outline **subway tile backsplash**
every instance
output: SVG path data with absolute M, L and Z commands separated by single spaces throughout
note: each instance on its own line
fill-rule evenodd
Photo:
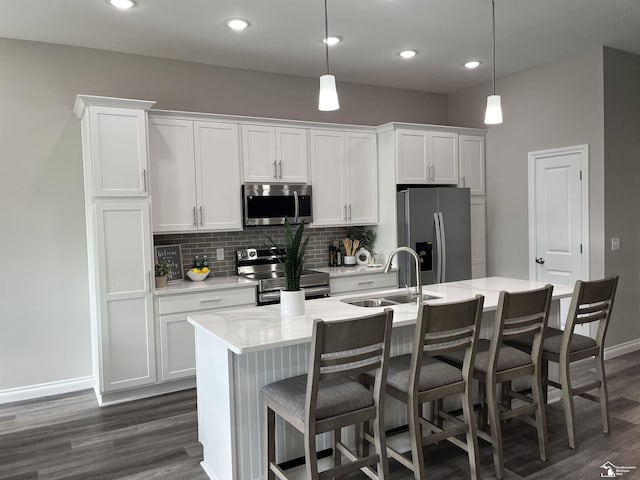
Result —
M 216 232 L 169 234 L 154 234 L 154 246 L 181 244 L 182 248 L 182 261 L 185 272 L 192 268 L 195 255 L 207 255 L 211 269 L 216 276 L 236 275 L 235 250 L 256 246 L 261 247 L 271 247 L 266 235 L 271 236 L 278 246 L 284 246 L 284 226 L 271 226 L 269 227 L 252 227 L 240 232 Z M 357 227 L 346 227 L 314 228 L 306 227 L 304 235 L 310 238 L 305 257 L 305 268 L 315 268 L 328 265 L 329 260 L 328 247 L 335 241 L 339 241 L 341 245 L 348 232 L 354 232 L 364 230 Z M 216 248 L 224 248 L 224 261 L 216 260 Z

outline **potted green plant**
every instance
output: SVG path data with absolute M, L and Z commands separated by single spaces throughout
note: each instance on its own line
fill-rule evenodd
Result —
M 163 288 L 167 286 L 167 282 L 168 276 L 171 270 L 170 264 L 165 262 L 160 262 L 155 264 L 155 288 Z
M 300 278 L 303 268 L 304 258 L 309 240 L 309 237 L 302 239 L 304 231 L 304 221 L 301 222 L 294 233 L 288 219 L 285 217 L 285 242 L 284 253 L 268 234 L 266 236 L 272 244 L 284 257 L 283 261 L 285 268 L 285 288 L 281 292 L 281 311 L 283 316 L 295 316 L 304 314 L 304 292 L 300 287 Z

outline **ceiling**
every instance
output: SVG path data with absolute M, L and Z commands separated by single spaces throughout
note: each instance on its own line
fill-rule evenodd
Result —
M 137 0 L 137 7 L 127 11 L 116 10 L 104 0 L 0 0 L 0 37 L 80 46 L 247 69 L 316 77 L 324 72 L 324 47 L 322 42 L 324 27 L 323 0 Z M 491 17 L 490 0 L 329 0 L 329 33 L 343 37 L 343 42 L 330 48 L 331 69 L 337 80 L 442 93 L 448 93 L 489 80 L 491 76 Z M 496 0 L 497 75 L 501 76 L 603 45 L 640 54 L 640 0 Z M 234 32 L 225 26 L 225 19 L 240 17 L 250 21 L 251 27 L 243 32 Z M 402 60 L 397 52 L 413 48 L 420 53 L 411 60 Z M 484 62 L 474 71 L 468 71 L 461 65 L 471 58 Z

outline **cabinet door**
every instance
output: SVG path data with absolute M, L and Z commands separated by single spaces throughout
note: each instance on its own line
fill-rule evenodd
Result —
M 194 123 L 195 133 L 195 154 L 196 172 L 195 176 L 198 205 L 198 230 L 221 230 L 225 231 L 242 230 L 241 184 L 238 129 L 236 124 L 198 121 Z
M 425 132 L 398 129 L 396 133 L 396 146 L 397 150 L 396 154 L 397 184 L 423 184 L 428 182 L 427 171 L 427 136 Z
M 431 172 L 431 179 L 430 183 L 441 184 L 458 184 L 458 134 L 446 132 L 431 132 L 429 136 Z
M 244 182 L 248 183 L 253 182 L 258 183 L 262 182 L 271 183 L 277 181 L 277 161 L 275 128 L 270 126 L 250 125 L 243 125 L 241 129 L 242 135 L 243 176 Z
M 99 342 L 102 364 L 100 379 L 100 391 L 105 392 L 154 383 L 156 379 L 152 296 L 151 291 L 152 269 L 151 248 L 151 236 L 149 228 L 149 202 L 142 200 L 118 203 L 98 203 L 95 208 L 100 300 L 98 308 Z
M 284 183 L 308 183 L 308 151 L 307 146 L 308 142 L 306 129 L 296 128 L 276 128 L 277 170 L 277 181 Z
M 459 135 L 459 152 L 460 178 L 459 187 L 470 188 L 470 195 L 485 195 L 485 162 L 484 158 L 485 146 L 485 140 L 483 136 Z
M 92 106 L 90 110 L 90 143 L 94 197 L 106 197 L 123 196 L 128 197 L 147 196 L 147 183 L 146 178 L 147 168 L 146 111 L 119 108 Z
M 472 197 L 470 202 L 471 230 L 471 260 L 472 278 L 481 278 L 486 276 L 486 222 L 485 199 L 478 197 Z
M 188 120 L 156 118 L 149 118 L 149 143 L 151 171 L 151 188 L 153 211 L 153 232 L 196 231 L 196 202 L 193 122 Z
M 313 130 L 309 131 L 310 140 L 313 195 L 313 225 L 318 226 L 339 226 L 347 223 L 347 203 L 343 178 L 344 165 L 344 133 L 336 131 Z
M 345 135 L 345 178 L 348 194 L 348 223 L 356 225 L 372 225 L 378 223 L 378 187 L 376 134 L 348 132 Z
M 195 376 L 195 333 L 192 325 L 188 323 L 186 313 L 159 316 L 160 339 L 161 357 L 160 355 L 161 371 L 161 377 L 162 381 L 167 381 L 187 377 Z

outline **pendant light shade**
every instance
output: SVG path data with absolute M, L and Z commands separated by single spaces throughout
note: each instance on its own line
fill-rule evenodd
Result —
M 500 95 L 491 95 L 487 97 L 487 103 L 484 122 L 485 124 L 490 125 L 501 124 L 503 121 L 501 105 L 501 99 Z
M 492 10 L 492 59 L 493 73 L 492 77 L 493 83 L 493 94 L 488 97 L 484 123 L 488 125 L 502 124 L 503 120 L 500 95 L 496 95 L 495 81 L 496 77 L 495 70 L 495 0 L 491 0 Z
M 335 76 L 330 74 L 329 65 L 329 55 L 328 51 L 330 42 L 324 41 L 325 48 L 326 74 L 320 77 L 320 85 L 318 107 L 319 111 L 334 111 L 339 109 L 339 103 L 335 80 Z M 325 39 L 329 38 L 328 31 L 327 0 L 324 0 Z
M 339 102 L 336 88 L 334 75 L 327 74 L 320 77 L 320 85 L 318 109 L 321 111 L 333 111 L 339 109 Z

